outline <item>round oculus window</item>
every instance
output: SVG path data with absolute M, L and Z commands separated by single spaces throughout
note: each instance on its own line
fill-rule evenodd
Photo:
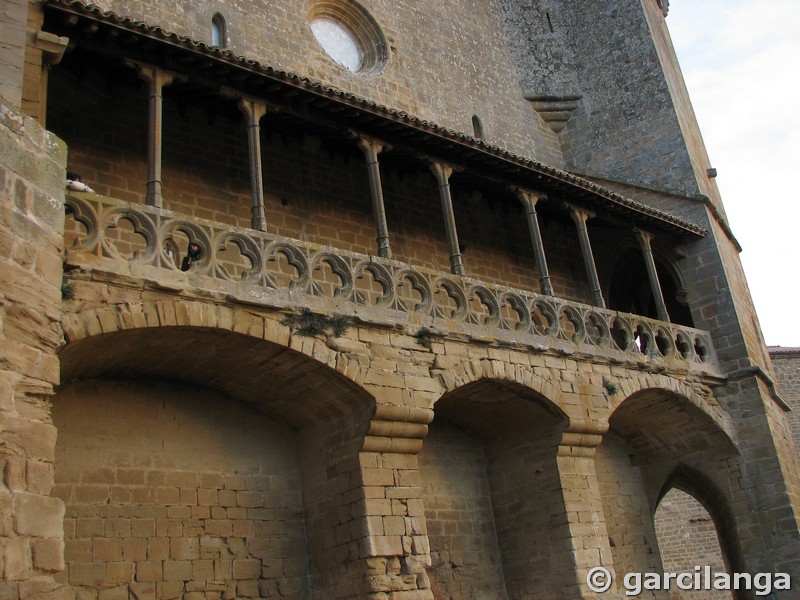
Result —
M 328 56 L 340 66 L 353 73 L 368 74 L 377 72 L 386 64 L 388 57 L 386 40 L 378 24 L 366 10 L 354 0 L 317 0 L 312 3 L 308 14 L 310 28 L 316 40 Z
M 354 35 L 345 27 L 336 21 L 326 18 L 316 18 L 310 24 L 312 31 L 317 41 L 331 58 L 339 64 L 352 72 L 357 72 L 362 65 L 362 51 Z

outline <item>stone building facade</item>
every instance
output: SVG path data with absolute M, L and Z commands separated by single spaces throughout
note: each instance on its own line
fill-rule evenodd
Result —
M 92 600 L 283 598 L 404 600 L 596 598 L 586 576 L 603 566 L 616 580 L 602 597 L 625 597 L 624 574 L 662 570 L 654 514 L 671 489 L 686 492 L 708 511 L 730 572 L 800 574 L 798 457 L 784 400 L 779 393 L 725 214 L 669 39 L 665 3 L 654 0 L 437 2 L 104 0 L 93 6 L 77 0 L 7 0 L 2 16 L 0 135 L 0 260 L 1 598 Z M 647 590 L 641 597 L 668 598 L 668 591 Z

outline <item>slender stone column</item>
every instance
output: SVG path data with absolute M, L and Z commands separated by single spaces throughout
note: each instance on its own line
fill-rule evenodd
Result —
M 600 284 L 592 251 L 586 223 L 589 218 L 595 216 L 591 212 L 571 205 L 567 205 L 577 228 L 579 240 L 587 276 L 589 280 L 594 304 L 601 308 L 605 308 L 605 302 L 603 298 Z
M 252 202 L 251 211 L 251 227 L 256 230 L 267 231 L 267 224 L 264 201 L 260 138 L 260 120 L 266 113 L 265 103 L 254 100 L 244 98 L 239 101 L 240 108 L 246 115 L 248 122 L 249 169 L 250 173 Z
M 381 180 L 378 158 L 378 154 L 386 147 L 380 143 L 366 137 L 359 137 L 358 144 L 365 154 L 368 168 L 372 204 L 376 230 L 376 237 L 378 249 L 378 255 L 385 258 L 391 258 L 392 254 L 389 241 L 389 236 Z
M 149 84 L 149 112 L 148 135 L 148 174 L 146 203 L 152 206 L 163 207 L 162 188 L 162 89 L 173 81 L 173 75 L 151 66 L 143 65 L 138 65 L 138 75 Z
M 541 293 L 547 295 L 553 295 L 553 290 L 546 259 L 545 251 L 543 245 L 536 207 L 538 201 L 546 198 L 546 196 L 532 192 L 518 189 L 517 193 L 525 208 L 536 261 L 540 274 Z
M 659 320 L 668 322 L 670 320 L 664 298 L 657 272 L 656 265 L 651 245 L 652 234 L 637 228 L 634 230 L 641 245 L 651 288 L 656 304 L 657 316 Z
M 464 275 L 464 270 L 462 257 L 459 245 L 450 189 L 449 178 L 453 171 L 452 167 L 433 161 L 430 164 L 431 170 L 436 178 L 439 186 L 439 190 L 445 224 L 447 238 L 450 256 L 451 273 L 459 275 Z

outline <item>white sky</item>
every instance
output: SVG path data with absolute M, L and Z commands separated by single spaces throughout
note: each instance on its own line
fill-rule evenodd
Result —
M 800 178 L 800 3 L 795 0 L 671 0 L 667 21 L 710 158 L 711 165 L 718 170 L 717 181 L 733 232 L 743 249 L 741 257 L 767 345 L 800 346 L 800 265 L 800 187 L 796 181 Z

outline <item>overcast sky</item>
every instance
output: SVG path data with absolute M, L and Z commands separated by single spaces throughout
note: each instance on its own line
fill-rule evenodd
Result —
M 667 21 L 711 161 L 718 172 L 717 181 L 733 232 L 743 249 L 741 256 L 767 345 L 800 346 L 800 194 L 796 180 L 800 178 L 800 3 L 795 0 L 671 0 Z

